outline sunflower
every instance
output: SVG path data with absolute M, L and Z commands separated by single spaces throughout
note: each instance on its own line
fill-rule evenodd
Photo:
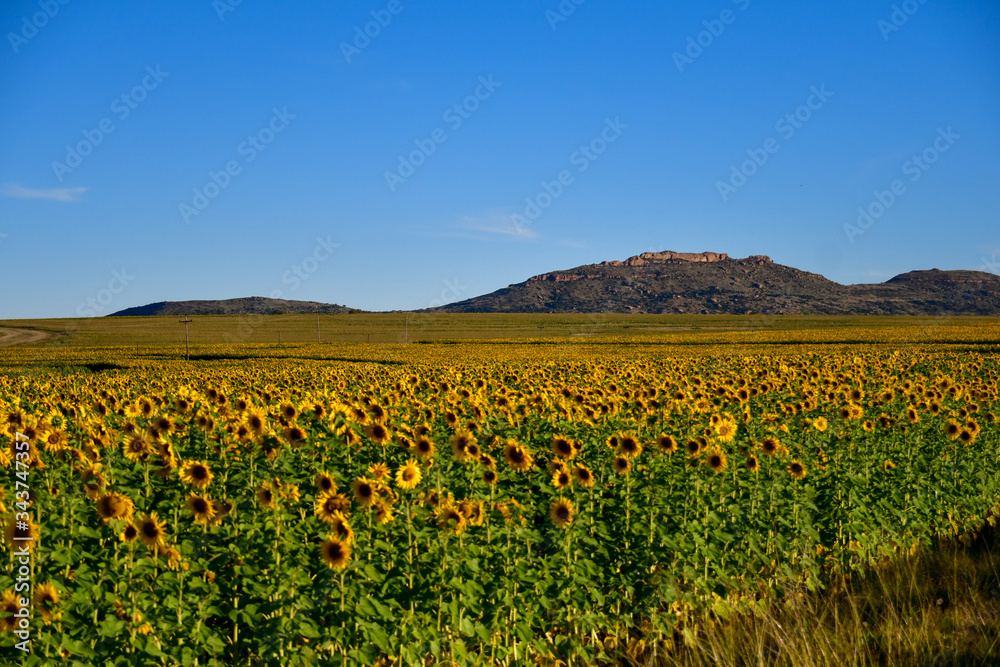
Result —
M 437 511 L 437 525 L 443 530 L 447 530 L 455 534 L 460 534 L 465 530 L 467 523 L 466 517 L 455 507 L 451 503 L 446 503 L 439 507 Z
M 828 423 L 826 419 L 821 416 L 812 421 L 812 427 L 816 430 L 822 432 L 826 431 L 828 427 Z
M 100 471 L 100 464 L 97 464 L 81 472 L 81 480 L 88 499 L 95 500 L 102 492 L 106 483 L 106 479 Z
M 717 424 L 714 428 L 717 440 L 724 442 L 730 442 L 735 438 L 737 427 L 734 422 L 728 420 L 724 420 Z
M 249 409 L 245 418 L 245 426 L 256 436 L 262 436 L 267 430 L 268 414 L 263 410 L 255 407 Z
M 367 469 L 367 473 L 373 481 L 380 482 L 386 479 L 390 472 L 389 467 L 384 463 L 379 462 L 369 466 Z
M 269 510 L 273 510 L 277 509 L 278 503 L 278 498 L 275 493 L 274 487 L 268 482 L 264 482 L 257 487 L 256 494 L 256 498 L 259 505 L 264 508 Z
M 321 545 L 320 548 L 322 558 L 331 569 L 336 569 L 341 570 L 346 568 L 351 558 L 351 552 L 349 544 L 342 541 L 336 537 L 329 536 Z
M 165 534 L 163 525 L 160 522 L 157 514 L 154 512 L 143 517 L 138 521 L 137 525 L 139 536 L 144 544 L 148 548 L 153 549 L 164 544 L 164 540 Z
M 162 436 L 170 433 L 176 430 L 176 425 L 172 420 L 165 416 L 155 417 L 150 423 L 150 426 L 154 429 L 155 433 Z
M 967 428 L 962 428 L 959 434 L 957 439 L 966 445 L 970 445 L 975 439 L 975 435 Z
M 11 516 L 5 528 L 4 535 L 5 543 L 12 548 L 29 544 L 33 546 L 37 545 L 40 535 L 38 525 L 29 519 L 27 529 L 22 528 L 25 522 L 15 520 L 15 516 Z
M 577 464 L 572 470 L 573 479 L 582 486 L 586 488 L 590 488 L 594 485 L 595 481 L 592 471 L 582 464 Z
M 508 440 L 502 453 L 507 464 L 511 466 L 516 472 L 524 472 L 531 469 L 534 463 L 532 453 L 514 440 Z
M 623 456 L 618 456 L 614 459 L 613 468 L 617 474 L 627 474 L 631 471 L 632 465 L 631 460 Z
M 422 474 L 415 460 L 411 459 L 405 465 L 400 467 L 397 472 L 395 478 L 395 482 L 398 487 L 404 490 L 412 490 L 422 481 Z
M 492 486 L 496 484 L 498 480 L 498 476 L 497 471 L 491 468 L 487 468 L 482 475 L 482 481 L 488 485 Z
M 51 581 L 40 586 L 36 587 L 34 598 L 35 608 L 41 610 L 43 621 L 46 625 L 50 624 L 53 620 L 59 620 L 62 614 L 56 611 L 60 598 L 59 593 Z
M 801 462 L 797 460 L 793 460 L 788 466 L 788 472 L 796 479 L 803 479 L 806 475 L 806 468 Z
M 874 432 L 874 422 L 871 420 L 865 420 L 862 425 L 863 430 L 867 432 Z
M 962 430 L 962 426 L 957 422 L 953 420 L 949 420 L 946 424 L 944 428 L 945 433 L 950 439 L 954 440 L 958 438 Z
M 760 448 L 763 453 L 769 456 L 774 456 L 779 452 L 782 446 L 780 441 L 776 438 L 772 437 L 765 437 L 760 444 Z
M 475 437 L 467 433 L 461 432 L 456 432 L 451 439 L 451 445 L 453 456 L 460 462 L 464 462 L 475 457 L 469 450 L 472 445 L 478 446 Z
M 16 615 L 20 612 L 22 608 L 18 603 L 18 597 L 13 590 L 8 590 L 3 592 L 2 599 L 0 599 L 0 631 L 7 632 L 12 632 L 18 629 L 18 624 Z
M 686 450 L 689 457 L 694 457 L 698 455 L 702 449 L 703 445 L 700 439 L 689 439 L 686 444 Z
M 213 525 L 217 525 L 221 523 L 223 519 L 231 515 L 234 508 L 234 504 L 232 501 L 222 500 L 213 500 L 211 501 L 215 514 L 213 521 L 212 520 Z
M 564 489 L 572 485 L 573 479 L 569 473 L 565 471 L 556 471 L 553 476 L 551 482 L 554 487 L 559 490 Z
M 105 522 L 117 519 L 131 520 L 134 512 L 134 505 L 131 499 L 115 492 L 102 493 L 97 499 L 96 504 L 96 508 L 98 513 Z
M 574 511 L 572 503 L 567 499 L 563 498 L 559 498 L 550 505 L 550 517 L 554 524 L 560 528 L 565 528 L 573 521 Z
M 425 459 L 433 457 L 435 450 L 435 446 L 432 440 L 425 435 L 418 435 L 414 441 L 413 447 L 418 457 Z
M 299 413 L 297 408 L 292 404 L 288 402 L 280 403 L 279 410 L 279 414 L 286 420 L 290 422 L 296 419 Z
M 50 453 L 58 453 L 69 446 L 69 440 L 67 434 L 61 430 L 55 429 L 48 433 L 43 442 L 43 446 L 46 451 Z
M 619 456 L 631 459 L 638 457 L 641 453 L 643 448 L 638 439 L 632 434 L 624 434 L 619 437 L 619 441 L 618 452 Z
M 316 501 L 314 514 L 321 520 L 327 523 L 331 523 L 336 515 L 346 516 L 350 506 L 350 501 L 344 494 L 322 494 Z
M 374 486 L 369 479 L 359 478 L 352 483 L 352 490 L 357 501 L 363 506 L 370 506 L 374 501 L 376 497 L 376 491 Z
M 206 463 L 199 461 L 188 461 L 181 467 L 179 475 L 182 481 L 197 488 L 204 488 L 208 486 L 213 479 L 213 475 L 209 467 Z
M 384 525 L 390 523 L 393 518 L 392 507 L 391 503 L 382 498 L 376 498 L 373 502 L 371 508 L 374 512 L 377 523 Z
M 141 434 L 136 434 L 126 438 L 123 444 L 123 449 L 125 457 L 133 463 L 146 460 L 151 451 L 151 447 L 145 435 Z
M 919 414 L 916 408 L 912 405 L 907 407 L 906 414 L 907 420 L 911 423 L 915 423 L 919 422 Z
M 306 442 L 307 438 L 307 433 L 303 428 L 297 425 L 292 425 L 282 430 L 282 435 L 289 444 L 294 445 L 299 445 Z
M 560 435 L 557 435 L 552 438 L 551 447 L 554 456 L 565 460 L 569 460 L 576 456 L 577 451 L 576 448 L 571 440 Z
M 882 463 L 880 467 L 883 473 L 893 469 L 897 467 L 893 461 L 887 459 Z
M 210 523 L 215 518 L 216 512 L 212 500 L 206 497 L 190 494 L 186 505 L 196 522 L 204 524 Z
M 754 455 L 750 455 L 747 459 L 746 464 L 747 469 L 753 472 L 758 472 L 760 467 L 758 459 Z
M 314 480 L 318 491 L 318 495 L 336 493 L 337 489 L 337 486 L 333 476 L 326 472 L 319 472 Z
M 171 545 L 160 544 L 155 547 L 154 550 L 157 556 L 164 556 L 167 560 L 167 568 L 173 570 L 177 570 L 180 564 L 182 558 L 182 554 L 175 546 Z
M 672 454 L 677 450 L 678 446 L 676 439 L 672 436 L 664 434 L 660 434 L 656 439 L 656 445 L 659 451 L 664 454 Z
M 723 472 L 727 466 L 727 460 L 725 454 L 721 449 L 716 447 L 707 452 L 705 460 L 706 465 L 712 469 L 717 474 Z
M 138 529 L 134 523 L 128 523 L 119 535 L 119 539 L 126 543 L 132 543 L 138 538 L 139 534 Z
M 377 423 L 368 424 L 363 427 L 365 433 L 375 444 L 383 445 L 391 439 L 392 433 L 383 424 Z

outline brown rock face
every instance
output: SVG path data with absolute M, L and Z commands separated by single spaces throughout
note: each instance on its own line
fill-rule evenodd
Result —
M 624 263 L 626 266 L 642 266 L 652 262 L 678 260 L 696 262 L 716 262 L 724 260 L 729 256 L 725 253 L 716 253 L 712 252 L 696 253 L 681 253 L 670 251 L 664 251 L 660 252 L 649 252 L 628 258 Z

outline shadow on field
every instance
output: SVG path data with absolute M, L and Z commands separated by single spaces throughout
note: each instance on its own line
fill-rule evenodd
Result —
M 405 362 L 392 360 L 383 360 L 356 358 L 291 355 L 258 355 L 214 353 L 212 354 L 192 354 L 189 358 L 193 361 L 233 361 L 256 360 L 308 360 L 355 363 L 370 363 L 384 365 L 405 365 Z M 148 355 L 168 359 L 177 359 L 175 355 Z

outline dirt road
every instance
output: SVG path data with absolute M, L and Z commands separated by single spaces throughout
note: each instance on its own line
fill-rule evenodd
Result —
M 0 348 L 23 344 L 38 342 L 51 338 L 53 334 L 41 331 L 26 329 L 20 329 L 0 328 Z

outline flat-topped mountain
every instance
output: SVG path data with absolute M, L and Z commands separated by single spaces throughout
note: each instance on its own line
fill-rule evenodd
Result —
M 111 314 L 108 316 L 169 316 L 200 315 L 293 314 L 340 314 L 359 311 L 344 306 L 308 301 L 298 301 L 260 297 L 248 297 L 222 300 L 201 300 L 168 302 L 164 301 L 126 309 Z
M 741 259 L 730 258 L 726 253 L 683 253 L 665 252 L 639 254 L 622 261 L 609 261 L 538 275 L 490 294 L 442 306 L 437 312 L 555 312 L 773 314 L 897 314 L 920 315 L 943 314 L 1000 314 L 1000 275 L 974 271 L 911 271 L 880 284 L 842 285 L 818 275 L 775 263 L 768 256 L 756 255 Z

